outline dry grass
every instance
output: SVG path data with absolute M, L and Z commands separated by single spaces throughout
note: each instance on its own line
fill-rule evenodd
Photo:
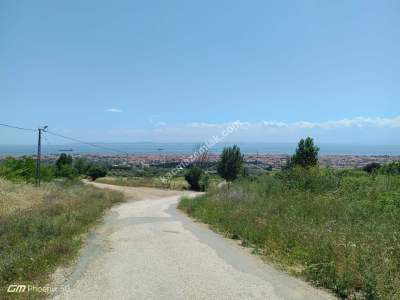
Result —
M 184 190 L 188 189 L 188 185 L 184 178 L 180 177 L 171 179 L 170 183 L 164 183 L 157 177 L 103 177 L 105 178 L 100 178 L 96 180 L 96 182 L 110 184 L 123 186 L 140 187 L 150 187 L 168 189 L 180 190 Z
M 22 299 L 43 298 L 46 294 L 34 293 L 11 294 L 6 292 L 8 284 L 21 284 L 42 286 L 48 283 L 49 276 L 58 265 L 70 262 L 78 253 L 79 249 L 82 244 L 84 235 L 92 225 L 98 221 L 106 210 L 116 203 L 122 201 L 123 197 L 121 193 L 108 190 L 99 189 L 79 183 L 51 183 L 43 185 L 40 189 L 30 185 L 16 184 L 1 180 L 0 185 L 1 196 L 0 205 L 1 209 L 0 220 L 0 299 Z
M 15 184 L 0 178 L 0 217 L 5 217 L 17 210 L 23 209 L 27 209 L 38 204 L 42 203 L 45 197 L 49 192 L 49 189 L 38 189 L 31 185 L 25 184 Z

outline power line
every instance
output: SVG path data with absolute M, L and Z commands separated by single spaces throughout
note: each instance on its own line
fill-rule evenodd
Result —
M 93 143 L 87 142 L 71 137 L 70 137 L 53 132 L 47 130 L 43 130 L 43 132 L 45 132 L 54 136 L 56 136 L 73 141 L 78 143 L 85 144 L 90 146 L 99 148 L 114 152 L 120 152 L 118 153 L 129 154 L 125 152 L 117 149 L 112 148 L 99 145 Z M 15 129 L 29 131 L 37 132 L 38 130 L 39 129 L 35 129 L 20 127 L 7 124 L 0 123 L 0 126 L 2 126 Z
M 53 132 L 47 130 L 46 133 L 55 136 L 70 140 L 78 143 L 85 144 L 90 146 L 99 148 L 114 152 L 118 152 L 126 155 L 129 153 L 120 150 L 92 143 L 83 141 L 72 137 L 70 137 Z
M 1 126 L 7 127 L 15 129 L 28 131 L 32 131 L 36 132 L 37 130 L 38 129 L 25 128 L 11 125 L 7 124 L 4 124 L 0 123 L 0 127 Z
M 0 126 L 6 127 L 19 130 L 29 131 L 34 132 L 38 132 L 38 144 L 36 160 L 36 170 L 35 174 L 36 180 L 36 186 L 40 188 L 41 174 L 40 170 L 41 162 L 41 139 L 42 133 L 46 131 L 47 127 L 48 126 L 44 126 L 43 128 L 34 129 L 21 127 L 8 124 L 0 123 Z
M 8 127 L 9 128 L 21 130 L 34 132 L 38 132 L 38 145 L 36 161 L 36 186 L 40 188 L 41 174 L 40 170 L 41 168 L 41 143 L 42 133 L 46 133 L 69 140 L 83 144 L 90 145 L 90 146 L 108 150 L 109 151 L 118 152 L 122 153 L 128 157 L 128 153 L 115 149 L 108 147 L 103 146 L 92 143 L 87 142 L 74 138 L 63 135 L 53 132 L 47 130 L 48 126 L 44 126 L 43 128 L 34 129 L 15 126 L 7 124 L 0 123 L 0 126 Z

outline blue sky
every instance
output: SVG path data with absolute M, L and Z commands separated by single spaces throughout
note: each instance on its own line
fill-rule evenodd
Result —
M 235 141 L 292 142 L 303 136 L 312 135 L 319 141 L 333 143 L 400 144 L 400 1 L 184 1 L 27 1 L 2 0 L 0 4 L 0 122 L 29 127 L 48 125 L 54 131 L 91 141 L 117 142 L 151 141 L 200 141 L 218 133 L 231 122 L 239 120 L 244 126 L 226 138 Z M 0 128 L 1 144 L 32 143 L 36 140 L 31 134 Z

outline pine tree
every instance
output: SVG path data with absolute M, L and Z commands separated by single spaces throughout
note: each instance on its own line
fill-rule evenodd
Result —
M 318 164 L 318 155 L 319 149 L 318 147 L 314 145 L 314 142 L 312 138 L 308 137 L 305 140 L 301 139 L 299 143 L 295 153 L 292 157 L 290 163 L 291 166 L 298 165 L 304 167 L 309 167 L 314 166 Z
M 242 169 L 244 161 L 244 158 L 238 146 L 234 145 L 233 147 L 228 147 L 224 148 L 220 157 L 218 164 L 218 173 L 220 176 L 228 181 L 232 181 L 236 179 L 240 173 Z

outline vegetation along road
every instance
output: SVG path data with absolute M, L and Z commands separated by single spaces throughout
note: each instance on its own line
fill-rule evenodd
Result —
M 225 239 L 210 230 L 204 225 L 194 222 L 176 209 L 176 204 L 182 195 L 195 196 L 195 192 L 183 192 L 150 188 L 125 187 L 94 183 L 97 187 L 108 188 L 124 192 L 128 201 L 114 207 L 106 217 L 104 221 L 89 238 L 76 264 L 69 271 L 57 270 L 54 281 L 61 283 L 58 290 L 63 292 L 54 295 L 53 299 L 309 299 L 334 299 L 331 295 L 273 268 L 232 240 Z

